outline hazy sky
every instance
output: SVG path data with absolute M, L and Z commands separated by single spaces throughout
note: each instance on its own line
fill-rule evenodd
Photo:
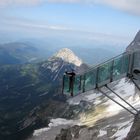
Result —
M 0 0 L 0 36 L 4 37 L 3 35 L 7 36 L 24 37 L 46 37 L 56 35 L 73 37 L 79 37 L 102 41 L 112 41 L 121 42 L 126 44 L 132 40 L 137 31 L 140 29 L 140 0 Z

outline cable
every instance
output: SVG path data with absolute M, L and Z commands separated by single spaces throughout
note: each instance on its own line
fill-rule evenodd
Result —
M 87 70 L 81 72 L 76 75 L 81 75 L 86 73 L 89 72 L 90 72 L 100 66 L 107 63 L 108 62 L 110 62 L 117 58 L 121 56 L 128 55 L 129 55 L 133 52 L 125 52 L 123 53 L 118 55 L 106 61 L 96 65 L 97 66 L 92 66 Z
M 139 91 L 140 91 L 140 87 L 138 85 L 134 80 L 134 79 L 131 78 L 132 81 Z
M 122 100 L 133 109 L 138 113 L 139 113 L 139 111 L 126 101 L 119 95 L 109 87 L 107 86 L 109 85 L 105 85 L 105 87 L 113 93 Z
M 138 85 L 135 81 L 135 80 L 139 80 L 135 78 L 133 74 L 127 74 L 127 76 L 133 83 L 137 88 L 140 92 L 140 87 Z
M 132 111 L 128 109 L 118 102 L 109 96 L 99 88 L 96 89 L 103 94 L 108 98 L 123 108 L 133 115 L 135 116 L 138 115 L 132 112 Z
M 137 51 L 128 51 L 118 55 L 106 61 L 96 65 L 97 66 L 91 66 L 88 70 L 82 71 L 76 75 L 81 75 L 86 73 L 89 72 L 90 72 L 100 66 L 115 59 L 121 56 L 129 55 L 129 56 L 136 53 L 136 52 L 140 52 L 139 50 L 135 50 Z

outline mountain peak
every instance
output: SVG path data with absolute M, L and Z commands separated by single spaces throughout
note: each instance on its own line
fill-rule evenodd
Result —
M 59 58 L 60 58 L 65 61 L 69 63 L 75 64 L 76 66 L 80 66 L 82 64 L 82 60 L 77 57 L 71 50 L 67 48 L 64 48 L 60 50 L 53 56 Z
M 140 30 L 139 30 L 136 35 L 134 40 L 139 41 L 140 41 Z
M 136 35 L 134 39 L 126 49 L 126 51 L 133 51 L 140 50 L 140 30 L 139 30 Z

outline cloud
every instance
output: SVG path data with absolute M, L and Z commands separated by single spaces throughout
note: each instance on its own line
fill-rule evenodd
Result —
M 85 0 L 47 0 L 47 2 L 54 3 L 85 3 L 87 1 Z
M 134 14 L 140 15 L 140 0 L 47 0 L 47 2 L 62 3 L 77 3 L 84 4 L 88 4 L 92 5 L 99 4 L 110 6 L 117 9 L 127 12 Z
M 126 46 L 131 40 L 131 38 L 123 36 L 111 35 L 104 33 L 96 33 L 93 31 L 90 32 L 86 31 L 78 30 L 61 25 L 52 25 L 46 22 L 47 23 L 42 24 L 41 22 L 23 19 L 14 18 L 10 17 L 5 18 L 3 17 L 4 18 L 0 20 L 0 34 L 2 37 L 2 38 L 6 38 L 8 35 L 10 39 L 14 37 L 15 40 L 18 40 L 18 38 L 46 38 L 48 37 L 57 38 L 63 41 L 64 40 L 69 41 L 68 44 L 75 44 L 79 44 L 79 42 L 82 44 L 86 45 L 93 44 L 99 46 L 105 46 L 111 47 L 108 45 L 117 46 L 116 51 L 118 48 L 118 46 L 123 47 L 121 46 Z M 3 37 L 2 35 L 1 34 L 4 33 Z
M 0 0 L 0 7 L 11 6 L 11 5 L 13 6 L 17 5 L 15 6 L 32 6 L 44 3 L 68 3 L 66 4 L 72 3 L 92 5 L 98 4 L 110 6 L 117 9 L 127 12 L 134 14 L 140 15 L 140 0 Z
M 127 12 L 134 14 L 140 15 L 140 0 L 95 0 L 95 3 L 108 5 L 114 7 L 112 8 L 116 8 L 124 11 Z
M 47 30 L 51 29 L 49 30 L 54 30 L 58 31 L 56 30 L 60 31 L 58 30 L 63 31 L 68 31 L 72 30 L 72 28 L 66 27 L 62 25 L 57 25 L 49 24 L 46 22 L 45 21 L 42 25 L 42 21 L 30 20 L 31 19 L 21 18 L 11 17 L 1 16 L 1 18 L 0 23 L 1 27 L 8 25 L 9 27 L 13 26 L 23 28 L 36 29 L 43 30 Z
M 26 6 L 33 5 L 37 5 L 41 3 L 47 1 L 45 0 L 0 0 L 0 7 L 11 6 L 18 6 L 19 5 L 24 6 L 22 5 Z
M 36 5 L 43 3 L 81 3 L 81 0 L 0 0 L 0 7 L 15 6 L 28 6 L 31 5 L 29 6 Z
M 130 13 L 138 15 L 140 15 L 140 0 L 46 0 L 47 2 L 56 3 L 74 3 L 87 4 L 94 5 L 98 4 L 110 6 L 117 9 Z

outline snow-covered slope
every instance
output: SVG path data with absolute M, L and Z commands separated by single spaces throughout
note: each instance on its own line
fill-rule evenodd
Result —
M 63 61 L 74 64 L 74 65 L 79 66 L 83 63 L 82 60 L 77 57 L 71 50 L 67 48 L 64 48 L 62 49 L 54 55 L 54 57 L 61 58 Z
M 52 121 L 49 126 L 51 126 L 52 122 L 57 124 L 57 126 L 54 124 L 52 125 L 56 127 L 54 127 L 45 128 L 44 131 L 38 130 L 34 132 L 33 136 L 30 140 L 37 140 L 35 139 L 41 140 L 43 134 L 43 138 L 47 138 L 47 140 L 51 140 L 56 140 L 55 139 L 54 135 L 53 135 L 53 139 L 52 139 L 51 135 L 61 133 L 60 132 L 62 128 L 64 128 L 68 131 L 66 131 L 67 134 L 70 130 L 72 134 L 72 139 L 65 139 L 68 140 L 75 140 L 73 130 L 76 127 L 73 125 L 79 125 L 78 131 L 79 135 L 76 140 L 91 140 L 91 137 L 96 134 L 94 133 L 97 132 L 95 138 L 94 136 L 94 140 L 99 140 L 103 139 L 108 140 L 121 140 L 126 137 L 131 127 L 133 120 L 134 116 L 129 113 L 121 107 L 113 102 L 97 91 L 95 90 L 96 91 L 91 91 L 80 95 L 70 99 L 67 102 L 71 105 L 76 105 L 81 104 L 82 101 L 87 101 L 85 102 L 89 103 L 88 109 L 85 109 L 85 111 L 80 113 L 78 117 L 73 120 L 67 120 L 62 121 L 62 119 L 54 119 L 57 121 Z M 139 101 L 140 101 L 139 92 L 135 87 L 133 83 L 128 79 L 124 79 L 115 82 L 109 85 L 111 87 L 121 96 L 127 101 L 137 108 L 137 110 L 140 106 Z M 125 107 L 129 108 L 127 104 L 123 103 L 120 99 L 105 89 L 101 89 L 105 91 L 106 91 L 109 95 L 119 102 L 123 104 Z M 88 106 L 84 106 L 80 106 L 86 108 Z M 56 129 L 57 127 L 57 133 L 56 133 Z M 82 127 L 82 126 L 86 126 L 87 127 Z M 50 134 L 50 138 L 48 137 Z

